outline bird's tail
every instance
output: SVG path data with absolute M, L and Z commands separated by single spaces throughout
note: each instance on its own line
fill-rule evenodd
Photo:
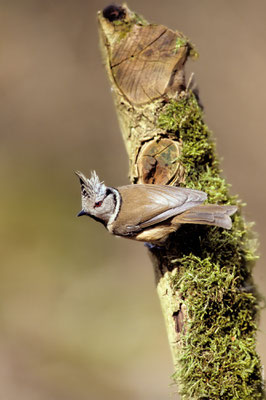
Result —
M 174 219 L 173 223 L 178 223 L 203 224 L 216 226 L 221 227 L 225 229 L 231 229 L 232 225 L 232 221 L 230 217 L 232 215 L 237 211 L 237 206 L 217 205 L 200 205 L 202 206 L 197 206 L 181 214 L 177 215 Z

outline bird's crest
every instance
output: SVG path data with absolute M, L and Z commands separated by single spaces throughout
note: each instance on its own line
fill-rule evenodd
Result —
M 91 198 L 101 198 L 105 195 L 106 189 L 104 182 L 101 182 L 95 171 L 91 171 L 91 178 L 89 179 L 85 177 L 85 175 L 78 171 L 75 171 L 76 175 L 80 178 L 81 189 L 83 196 Z

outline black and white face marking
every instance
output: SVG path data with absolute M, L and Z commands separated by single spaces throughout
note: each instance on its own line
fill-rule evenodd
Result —
M 106 188 L 106 191 L 104 196 L 102 200 L 95 201 L 94 206 L 94 208 L 97 208 L 102 206 L 106 198 L 111 195 L 113 196 L 113 195 L 112 191 L 108 188 Z
M 81 192 L 82 196 L 87 197 L 89 197 L 89 195 L 87 191 L 86 190 L 85 186 L 81 180 L 80 179 L 81 187 Z
M 92 172 L 91 179 L 87 179 L 81 172 L 76 172 L 80 180 L 81 188 L 82 210 L 78 215 L 80 216 L 85 215 L 90 216 L 102 222 L 106 225 L 109 223 L 114 221 L 118 214 L 121 200 L 120 199 L 120 195 L 116 189 L 110 188 L 105 186 L 103 182 L 101 182 L 95 172 Z
M 119 213 L 121 205 L 121 196 L 117 189 L 111 188 L 107 188 L 112 192 L 113 198 L 114 206 L 112 215 L 111 215 L 109 220 L 108 223 L 109 224 L 113 223 L 116 219 Z

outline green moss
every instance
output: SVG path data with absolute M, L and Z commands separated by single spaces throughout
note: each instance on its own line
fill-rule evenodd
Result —
M 222 264 L 213 262 L 211 258 L 201 258 L 191 254 L 179 260 L 183 267 L 183 274 L 175 283 L 181 294 L 186 300 L 189 321 L 187 333 L 183 336 L 182 345 L 183 346 L 179 361 L 182 367 L 174 374 L 174 379 L 178 381 L 184 399 L 262 399 L 261 370 L 260 361 L 256 353 L 256 342 L 255 338 L 256 328 L 255 316 L 257 309 L 257 300 L 250 288 L 240 285 L 239 279 L 243 281 L 236 265 Z
M 135 25 L 143 26 L 148 25 L 148 22 L 141 16 L 135 13 L 131 13 L 130 16 L 124 19 L 120 20 L 116 20 L 112 21 L 112 23 L 116 28 L 119 32 L 119 37 L 118 42 L 127 36 L 127 35 L 132 29 Z
M 260 360 L 256 352 L 256 339 L 259 305 L 259 298 L 252 280 L 252 269 L 255 259 L 255 243 L 250 228 L 240 215 L 241 205 L 236 196 L 229 195 L 229 186 L 221 176 L 221 172 L 212 136 L 203 119 L 203 113 L 194 95 L 190 93 L 187 97 L 166 104 L 158 120 L 158 126 L 181 140 L 183 146 L 180 160 L 186 171 L 186 187 L 204 190 L 208 195 L 208 203 L 231 204 L 238 204 L 240 210 L 233 218 L 233 228 L 227 231 L 220 228 L 199 225 L 183 226 L 174 234 L 168 245 L 167 252 L 172 255 L 171 265 L 178 268 L 173 283 L 177 291 L 183 299 L 187 309 L 188 319 L 185 332 L 181 336 L 182 345 L 177 370 L 173 377 L 178 384 L 183 399 L 264 399 Z
M 119 33 L 119 35 L 118 42 L 125 38 L 132 29 L 134 25 L 134 22 L 130 21 L 120 20 L 116 20 L 112 22 L 113 24 L 116 28 Z
M 150 24 L 145 20 L 145 18 L 144 17 L 136 13 L 134 13 L 134 23 L 138 25 L 145 26 Z
M 194 188 L 206 191 L 208 195 L 208 201 L 212 203 L 227 203 L 236 204 L 236 197 L 228 197 L 228 185 L 220 175 L 221 172 L 216 154 L 215 145 L 212 139 L 211 133 L 203 120 L 203 113 L 197 102 L 196 97 L 192 94 L 188 97 L 183 98 L 178 101 L 171 100 L 164 108 L 158 119 L 158 126 L 168 132 L 176 135 L 183 143 L 182 153 L 180 160 L 186 171 L 186 187 Z
M 188 39 L 184 37 L 178 37 L 176 41 L 175 50 L 175 52 L 179 52 L 178 51 L 180 47 L 185 47 L 187 45 L 188 41 Z
M 199 54 L 196 49 L 194 45 L 194 44 L 191 43 L 187 37 L 183 36 L 182 37 L 178 37 L 176 41 L 175 49 L 175 53 L 177 53 L 180 48 L 183 47 L 187 46 L 189 49 L 189 56 L 194 59 L 197 59 L 199 56 Z

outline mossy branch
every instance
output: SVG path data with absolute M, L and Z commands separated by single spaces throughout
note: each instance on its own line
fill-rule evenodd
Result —
M 214 143 L 209 130 L 204 122 L 202 109 L 195 94 L 186 87 L 184 69 L 187 57 L 197 53 L 184 35 L 160 25 L 151 25 L 124 6 L 110 6 L 98 15 L 103 55 L 111 85 L 120 124 L 130 163 L 130 179 L 132 183 L 174 184 L 202 190 L 208 193 L 208 203 L 238 204 L 239 212 L 233 218 L 233 227 L 229 232 L 220 228 L 200 225 L 184 225 L 176 233 L 172 234 L 164 247 L 149 246 L 154 267 L 158 291 L 166 324 L 175 370 L 173 378 L 183 399 L 263 399 L 264 395 L 260 360 L 256 352 L 256 336 L 258 319 L 259 301 L 252 278 L 252 269 L 256 256 L 250 228 L 241 217 L 241 204 L 237 198 L 229 194 L 229 186 L 222 177 Z

